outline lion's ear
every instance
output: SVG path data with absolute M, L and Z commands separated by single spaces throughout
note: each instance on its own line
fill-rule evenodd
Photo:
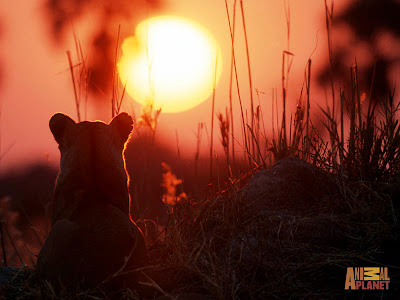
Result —
M 132 130 L 133 126 L 133 121 L 131 116 L 124 112 L 113 118 L 109 125 L 110 125 L 114 133 L 115 134 L 122 139 L 122 140 L 124 144 L 127 140 Z
M 72 120 L 69 116 L 59 113 L 57 113 L 50 119 L 49 124 L 50 129 L 54 137 L 59 145 L 62 141 L 64 137 L 67 128 L 75 125 L 76 124 L 74 120 Z

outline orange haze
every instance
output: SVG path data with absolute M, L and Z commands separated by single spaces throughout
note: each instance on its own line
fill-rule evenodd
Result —
M 67 58 L 65 51 L 75 49 L 71 27 L 69 38 L 60 49 L 51 44 L 40 1 L 20 0 L 11 5 L 3 2 L 0 12 L 0 19 L 2 23 L 2 33 L 0 37 L 0 61 L 3 66 L 3 79 L 0 85 L 1 117 L 1 152 L 6 154 L 1 161 L 1 172 L 22 164 L 49 159 L 50 164 L 58 164 L 59 156 L 57 146 L 48 128 L 48 121 L 55 112 L 63 112 L 76 118 L 74 99 Z M 244 3 L 253 77 L 253 87 L 261 92 L 260 99 L 267 127 L 271 125 L 271 91 L 273 87 L 280 87 L 282 51 L 286 49 L 295 54 L 289 85 L 289 98 L 293 109 L 300 92 L 304 69 L 307 61 L 312 53 L 314 76 L 317 72 L 318 66 L 327 59 L 326 31 L 324 21 L 324 1 L 319 0 L 299 1 L 285 1 L 291 4 L 291 26 L 290 49 L 287 44 L 284 1 L 244 1 Z M 176 15 L 191 19 L 200 24 L 213 34 L 221 48 L 223 68 L 220 81 L 216 90 L 216 113 L 224 111 L 229 102 L 230 37 L 226 15 L 224 0 L 184 1 L 172 0 L 167 2 L 164 14 Z M 199 122 L 206 122 L 209 131 L 210 124 L 211 98 L 187 112 L 171 114 L 161 114 L 156 139 L 169 145 L 172 149 L 176 149 L 175 129 L 178 131 L 182 158 L 193 158 L 195 150 L 196 140 L 194 133 Z M 248 109 L 249 95 L 246 58 L 239 4 L 237 10 L 237 24 L 236 51 L 241 93 Z M 96 25 L 96 20 L 74 24 L 75 31 L 84 44 L 88 26 Z M 108 110 L 102 113 L 92 107 L 88 107 L 88 120 L 99 119 L 109 122 L 110 114 Z M 320 98 L 325 104 L 325 95 L 314 83 L 311 87 L 312 102 Z M 123 109 L 130 113 L 132 106 L 138 116 L 141 108 L 126 97 Z M 349 33 L 334 37 L 334 42 L 353 38 Z M 215 145 L 219 150 L 219 127 L 215 124 Z M 238 118 L 238 109 L 236 93 L 234 88 L 234 115 Z M 337 12 L 348 1 L 336 0 L 335 6 Z M 206 154 L 208 139 L 203 138 L 202 153 Z M 90 49 L 86 49 L 84 45 L 84 51 L 90 54 Z M 239 136 L 239 124 L 235 128 Z M 258 100 L 254 92 L 257 105 Z

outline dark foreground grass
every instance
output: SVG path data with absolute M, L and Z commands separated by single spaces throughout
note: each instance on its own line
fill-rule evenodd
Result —
M 397 249 L 398 245 L 397 213 L 392 213 L 390 195 L 394 192 L 393 186 L 381 185 L 372 190 L 362 182 L 356 182 L 348 186 L 348 193 L 357 197 L 331 201 L 340 197 L 340 193 L 322 199 L 319 208 L 295 214 L 286 210 L 268 211 L 258 214 L 248 209 L 249 203 L 244 203 L 239 189 L 232 188 L 215 197 L 198 202 L 191 200 L 183 200 L 176 205 L 170 215 L 168 225 L 159 238 L 148 247 L 152 265 L 145 272 L 148 277 L 147 285 L 151 286 L 155 294 L 171 296 L 192 293 L 212 296 L 218 299 L 250 299 L 311 298 L 315 299 L 362 295 L 357 292 L 345 293 L 344 286 L 346 266 L 388 266 L 391 280 L 390 290 L 381 294 L 367 291 L 365 297 L 381 295 L 389 298 L 396 295 L 399 281 Z M 101 285 L 98 289 L 55 292 L 50 285 L 37 281 L 33 269 L 21 269 L 6 292 L 10 299 L 22 298 L 81 299 L 114 298 L 104 292 Z M 128 299 L 142 299 L 134 291 L 124 290 L 117 298 L 124 296 Z M 326 224 L 335 224 L 338 231 L 327 238 L 323 231 L 327 229 Z M 338 209 L 337 203 L 344 205 L 343 209 Z M 313 231 L 309 232 L 311 223 Z M 333 175 L 332 182 L 336 182 Z
M 380 99 L 365 99 L 359 90 L 356 64 L 350 71 L 351 87 L 347 94 L 342 89 L 336 97 L 332 81 L 332 104 L 326 108 L 321 107 L 323 130 L 317 130 L 310 115 L 310 87 L 311 59 L 306 68 L 304 89 L 290 123 L 286 110 L 287 67 L 283 64 L 282 95 L 283 109 L 279 126 L 277 117 L 273 137 L 269 141 L 260 132 L 259 118 L 251 112 L 251 122 L 247 124 L 242 114 L 243 141 L 245 156 L 250 166 L 256 168 L 242 176 L 231 176 L 225 191 L 199 199 L 189 197 L 179 202 L 170 209 L 168 224 L 155 241 L 149 241 L 149 252 L 151 264 L 144 272 L 148 280 L 145 284 L 154 291 L 154 295 L 174 297 L 181 294 L 194 293 L 219 299 L 252 299 L 309 298 L 316 299 L 352 297 L 359 298 L 379 297 L 390 299 L 399 296 L 400 264 L 398 254 L 399 242 L 400 170 L 400 126 L 398 116 L 399 102 L 395 100 L 394 93 Z M 255 213 L 242 196 L 242 190 L 255 170 L 262 169 L 271 157 L 276 161 L 292 155 L 300 157 L 329 173 L 330 182 L 335 192 L 319 200 L 315 209 L 295 213 L 287 210 L 278 210 Z M 49 284 L 37 281 L 34 269 L 22 268 L 4 292 L 10 298 L 88 299 L 111 298 L 142 299 L 135 291 L 125 290 L 117 295 L 106 294 L 102 286 L 91 290 L 80 289 L 56 292 Z M 346 268 L 353 266 L 388 266 L 391 280 L 389 292 L 345 292 L 344 287 Z M 229 158 L 229 143 L 234 149 L 234 135 L 229 133 L 229 116 L 233 128 L 232 107 L 224 116 L 220 115 L 221 135 L 228 165 L 235 166 L 234 150 Z M 235 56 L 232 48 L 231 74 L 235 68 Z M 330 28 L 331 14 L 327 8 L 327 27 Z M 332 226 L 338 230 L 328 235 L 324 232 Z M 291 53 L 285 51 L 283 58 L 290 59 Z M 232 41 L 234 36 L 233 22 L 230 26 Z M 266 143 L 267 151 L 261 150 Z
M 259 159 L 266 161 L 268 156 L 272 156 L 277 160 L 293 155 L 301 157 L 327 172 L 333 192 L 325 197 L 315 200 L 318 205 L 310 205 L 314 208 L 297 212 L 286 210 L 275 210 L 259 212 L 249 209 L 250 203 L 243 200 L 242 191 L 255 171 L 263 168 L 263 164 L 256 164 L 257 168 L 238 178 L 230 178 L 225 190 L 201 199 L 189 197 L 170 207 L 168 223 L 156 240 L 150 242 L 148 247 L 151 263 L 143 272 L 147 280 L 144 284 L 153 291 L 151 295 L 173 297 L 189 293 L 194 293 L 219 299 L 329 298 L 346 297 L 381 297 L 390 299 L 399 295 L 399 250 L 400 152 L 400 127 L 398 119 L 399 104 L 394 100 L 394 93 L 385 98 L 363 103 L 357 84 L 357 66 L 351 69 L 352 87 L 349 98 L 341 90 L 337 113 L 330 109 L 323 109 L 325 132 L 317 131 L 309 117 L 309 105 L 298 104 L 295 117 L 288 131 L 283 123 L 272 140 L 268 153 L 248 154 L 255 163 Z M 124 290 L 117 294 L 107 294 L 103 286 L 89 290 L 84 289 L 55 291 L 48 283 L 37 281 L 34 270 L 25 268 L 20 270 L 4 293 L 11 299 L 22 298 L 79 299 L 115 298 L 138 299 L 144 298 L 134 291 Z M 353 266 L 388 266 L 391 280 L 389 292 L 345 292 L 344 287 L 346 268 Z M 261 144 L 253 133 L 254 145 Z M 337 230 L 327 235 L 326 231 L 333 227 Z
M 248 204 L 243 202 L 239 191 L 232 191 L 201 203 L 184 202 L 175 207 L 163 240 L 149 247 L 155 265 L 152 270 L 157 281 L 166 293 L 176 294 L 195 291 L 203 294 L 212 295 L 219 299 L 243 299 L 302 298 L 313 296 L 317 298 L 330 298 L 344 295 L 344 283 L 347 266 L 389 266 L 393 288 L 398 282 L 398 257 L 389 249 L 396 246 L 398 235 L 395 223 L 396 215 L 392 215 L 390 201 L 378 201 L 377 197 L 386 198 L 393 190 L 387 187 L 372 191 L 360 182 L 351 187 L 351 192 L 359 195 L 357 199 L 342 200 L 340 204 L 349 206 L 343 208 L 341 213 L 333 214 L 337 207 L 332 207 L 332 198 L 321 199 L 321 209 L 295 214 L 284 211 L 272 211 L 256 214 L 247 208 Z M 338 231 L 327 238 L 323 231 L 330 229 L 325 224 L 335 224 Z M 332 197 L 341 197 L 338 193 Z M 394 293 L 394 289 L 387 293 Z M 306 231 L 312 228 L 312 232 Z

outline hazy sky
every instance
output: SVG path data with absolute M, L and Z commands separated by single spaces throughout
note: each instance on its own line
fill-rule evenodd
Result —
M 0 7 L 0 17 L 3 26 L 0 38 L 0 58 L 3 65 L 3 80 L 0 86 L 1 116 L 1 153 L 6 153 L 1 162 L 0 172 L 3 172 L 22 163 L 26 164 L 35 161 L 46 161 L 46 152 L 52 164 L 57 164 L 59 157 L 57 146 L 48 128 L 48 121 L 55 112 L 63 112 L 76 118 L 76 114 L 72 87 L 65 50 L 74 49 L 71 27 L 68 40 L 58 49 L 51 41 L 42 9 L 43 4 L 38 1 L 22 0 Z M 273 87 L 280 88 L 282 53 L 287 47 L 285 14 L 283 2 L 279 0 L 271 1 L 254 0 L 244 2 L 253 77 L 253 87 L 265 93 L 260 95 L 266 123 L 270 125 L 271 91 Z M 295 109 L 295 103 L 300 93 L 304 70 L 307 60 L 312 53 L 314 75 L 321 62 L 327 59 L 326 31 L 324 21 L 324 0 L 319 0 L 290 1 L 291 13 L 291 26 L 290 51 L 295 54 L 290 80 L 289 96 L 293 101 L 291 108 Z M 223 111 L 228 104 L 228 97 L 230 54 L 230 38 L 224 0 L 183 1 L 169 0 L 164 13 L 186 17 L 200 23 L 211 32 L 219 43 L 222 51 L 223 67 L 221 79 L 216 92 L 216 112 Z M 196 139 L 194 135 L 198 122 L 205 122 L 210 126 L 211 101 L 209 100 L 187 112 L 176 114 L 161 114 L 157 139 L 166 141 L 171 140 L 171 147 L 175 147 L 175 130 L 178 129 L 181 144 L 186 145 L 181 152 L 183 156 L 193 156 Z M 243 100 L 249 103 L 246 59 L 240 18 L 238 18 L 236 48 L 239 76 Z M 108 122 L 108 114 L 99 114 L 97 109 L 89 108 L 88 120 L 101 119 Z M 84 42 L 88 24 L 79 21 L 74 27 L 78 35 Z M 312 98 L 321 97 L 322 93 L 314 83 L 312 87 Z M 215 143 L 219 145 L 219 127 L 215 124 Z M 131 98 L 125 98 L 125 109 L 129 111 Z M 335 1 L 337 10 L 348 1 Z M 234 114 L 238 116 L 237 98 L 235 97 Z M 140 106 L 133 104 L 136 114 L 140 114 Z M 241 17 L 238 5 L 237 17 Z

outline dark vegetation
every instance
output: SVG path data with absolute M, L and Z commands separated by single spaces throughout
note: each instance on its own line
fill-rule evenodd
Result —
M 227 107 L 226 114 L 217 116 L 228 169 L 220 174 L 204 168 L 197 169 L 198 155 L 194 164 L 199 180 L 205 183 L 214 180 L 206 187 L 201 183 L 188 185 L 175 182 L 172 196 L 176 202 L 158 201 L 137 203 L 135 217 L 147 237 L 151 264 L 144 272 L 148 280 L 146 284 L 159 296 L 173 297 L 190 293 L 222 299 L 323 298 L 381 297 L 389 299 L 399 297 L 399 258 L 397 252 L 399 248 L 400 148 L 399 102 L 395 97 L 395 91 L 387 85 L 381 89 L 381 77 L 377 73 L 368 81 L 370 94 L 363 95 L 360 80 L 366 73 L 360 71 L 355 62 L 339 79 L 349 83 L 336 89 L 335 61 L 332 40 L 329 39 L 328 83 L 331 90 L 331 102 L 325 107 L 320 107 L 323 128 L 317 128 L 309 109 L 317 104 L 310 103 L 311 60 L 306 63 L 304 84 L 296 107 L 291 115 L 286 104 L 287 82 L 292 56 L 288 49 L 283 52 L 282 93 L 279 103 L 277 92 L 272 101 L 275 114 L 273 135 L 269 138 L 264 134 L 261 107 L 254 105 L 251 94 L 250 118 L 241 117 L 241 124 L 232 124 L 232 110 Z M 246 187 L 254 174 L 271 166 L 271 162 L 284 161 L 289 157 L 298 157 L 317 167 L 325 179 L 323 183 L 328 188 L 316 198 L 311 198 L 304 209 L 298 210 L 291 204 L 255 211 L 246 195 Z M 127 168 L 136 178 L 138 169 L 145 174 L 149 168 L 158 168 L 159 172 L 133 182 L 131 192 L 134 201 L 141 201 L 147 193 L 153 193 L 155 199 L 169 193 L 167 187 L 155 188 L 150 183 L 169 179 L 162 175 L 169 174 L 160 164 L 177 154 L 163 153 L 164 157 L 144 156 L 139 165 L 128 162 L 138 156 L 139 146 L 147 143 L 151 153 L 160 153 L 153 143 L 159 113 L 150 107 L 137 122 L 140 138 L 131 142 L 127 149 Z M 33 268 L 21 268 L 5 291 L 12 298 L 75 298 L 106 297 L 102 288 L 57 293 L 47 283 L 37 282 Z M 349 266 L 389 266 L 391 289 L 383 293 L 344 291 L 345 269 Z M 233 125 L 241 127 L 243 139 L 240 143 L 244 150 L 244 157 L 234 157 L 235 138 L 232 132 Z M 328 36 L 332 34 L 333 6 L 326 5 L 326 21 Z M 114 91 L 112 98 L 114 116 L 123 97 Z M 227 13 L 232 40 L 235 33 L 235 17 Z M 232 50 L 231 87 L 235 86 L 235 54 Z M 128 299 L 141 299 L 134 291 L 126 290 L 121 293 Z M 297 199 L 298 195 L 289 193 L 281 201 Z M 244 19 L 244 9 L 238 3 L 238 11 Z M 178 197 L 184 191 L 192 191 L 185 197 Z M 393 1 L 383 1 L 384 5 L 395 5 Z M 239 105 L 245 97 L 238 93 Z M 294 184 L 304 179 L 293 177 Z M 10 253 L 15 250 L 8 244 Z M 78 110 L 80 100 L 76 98 Z
M 367 52 L 371 57 L 368 63 L 362 66 L 363 70 L 359 75 L 358 82 L 367 91 L 371 86 L 371 82 L 375 82 L 371 93 L 372 102 L 386 96 L 392 89 L 389 78 L 390 68 L 400 61 L 400 57 L 399 53 L 389 56 L 382 52 L 382 47 L 379 47 L 380 39 L 385 35 L 397 40 L 400 36 L 400 23 L 398 16 L 400 13 L 400 3 L 395 0 L 371 0 L 367 1 L 357 0 L 351 3 L 345 10 L 337 14 L 333 21 L 335 26 L 341 26 L 343 25 L 355 34 L 356 38 L 353 42 L 335 47 L 332 52 L 332 68 L 328 63 L 319 75 L 320 83 L 329 83 L 332 75 L 337 82 L 350 87 L 350 81 L 347 76 L 348 72 L 349 57 L 354 57 L 352 49 L 364 43 Z

